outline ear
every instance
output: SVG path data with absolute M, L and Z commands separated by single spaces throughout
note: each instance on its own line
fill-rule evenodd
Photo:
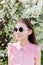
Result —
M 30 29 L 28 32 L 29 36 L 30 35 L 32 34 L 32 30 Z

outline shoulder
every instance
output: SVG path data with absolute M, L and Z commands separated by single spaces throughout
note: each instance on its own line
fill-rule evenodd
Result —
M 15 43 L 9 42 L 8 44 L 8 48 L 11 49 L 16 47 L 17 43 Z
M 37 54 L 40 55 L 41 55 L 41 48 L 38 44 L 36 51 L 37 49 Z
M 21 47 L 19 43 L 20 42 L 13 43 L 9 42 L 8 44 L 8 48 L 13 48 L 20 49 Z
M 39 45 L 35 45 L 35 49 L 34 52 L 35 54 L 34 55 L 36 58 L 41 57 L 41 49 Z
M 36 50 L 38 51 L 42 49 L 41 48 L 39 44 L 35 45 L 37 44 L 32 44 L 31 42 L 31 47 Z
M 9 46 L 13 45 L 16 46 L 18 44 L 16 43 L 9 42 L 8 45 Z
M 36 45 L 31 43 L 30 46 L 34 53 L 36 54 L 41 53 L 41 49 L 40 45 Z
M 39 44 L 37 45 L 36 46 L 36 51 L 39 52 L 41 51 L 41 48 Z
M 41 49 L 40 45 L 36 45 L 31 43 L 30 45 L 31 49 L 31 51 L 36 59 L 39 58 L 41 58 Z

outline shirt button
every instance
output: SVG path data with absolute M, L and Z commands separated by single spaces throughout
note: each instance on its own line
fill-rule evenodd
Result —
M 22 56 L 23 55 L 22 51 L 20 54 L 19 52 L 19 56 Z

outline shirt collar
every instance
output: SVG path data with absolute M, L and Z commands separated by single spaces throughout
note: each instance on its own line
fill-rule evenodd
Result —
M 24 50 L 28 49 L 28 48 L 30 45 L 29 41 L 28 43 L 27 43 L 23 46 L 21 46 L 18 42 L 18 49 L 20 50 L 24 49 Z

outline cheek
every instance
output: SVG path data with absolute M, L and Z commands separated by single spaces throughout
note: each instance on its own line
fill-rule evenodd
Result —
M 15 32 L 12 33 L 15 35 Z
M 16 36 L 16 32 L 13 32 L 14 38 Z
M 28 31 L 24 31 L 22 34 L 22 36 L 27 37 L 28 35 Z
M 19 36 L 20 40 L 21 39 L 27 38 L 28 34 L 28 31 L 22 31 L 24 32 L 19 32 L 19 34 L 16 34 L 16 32 L 14 32 L 14 35 L 17 40 Z

